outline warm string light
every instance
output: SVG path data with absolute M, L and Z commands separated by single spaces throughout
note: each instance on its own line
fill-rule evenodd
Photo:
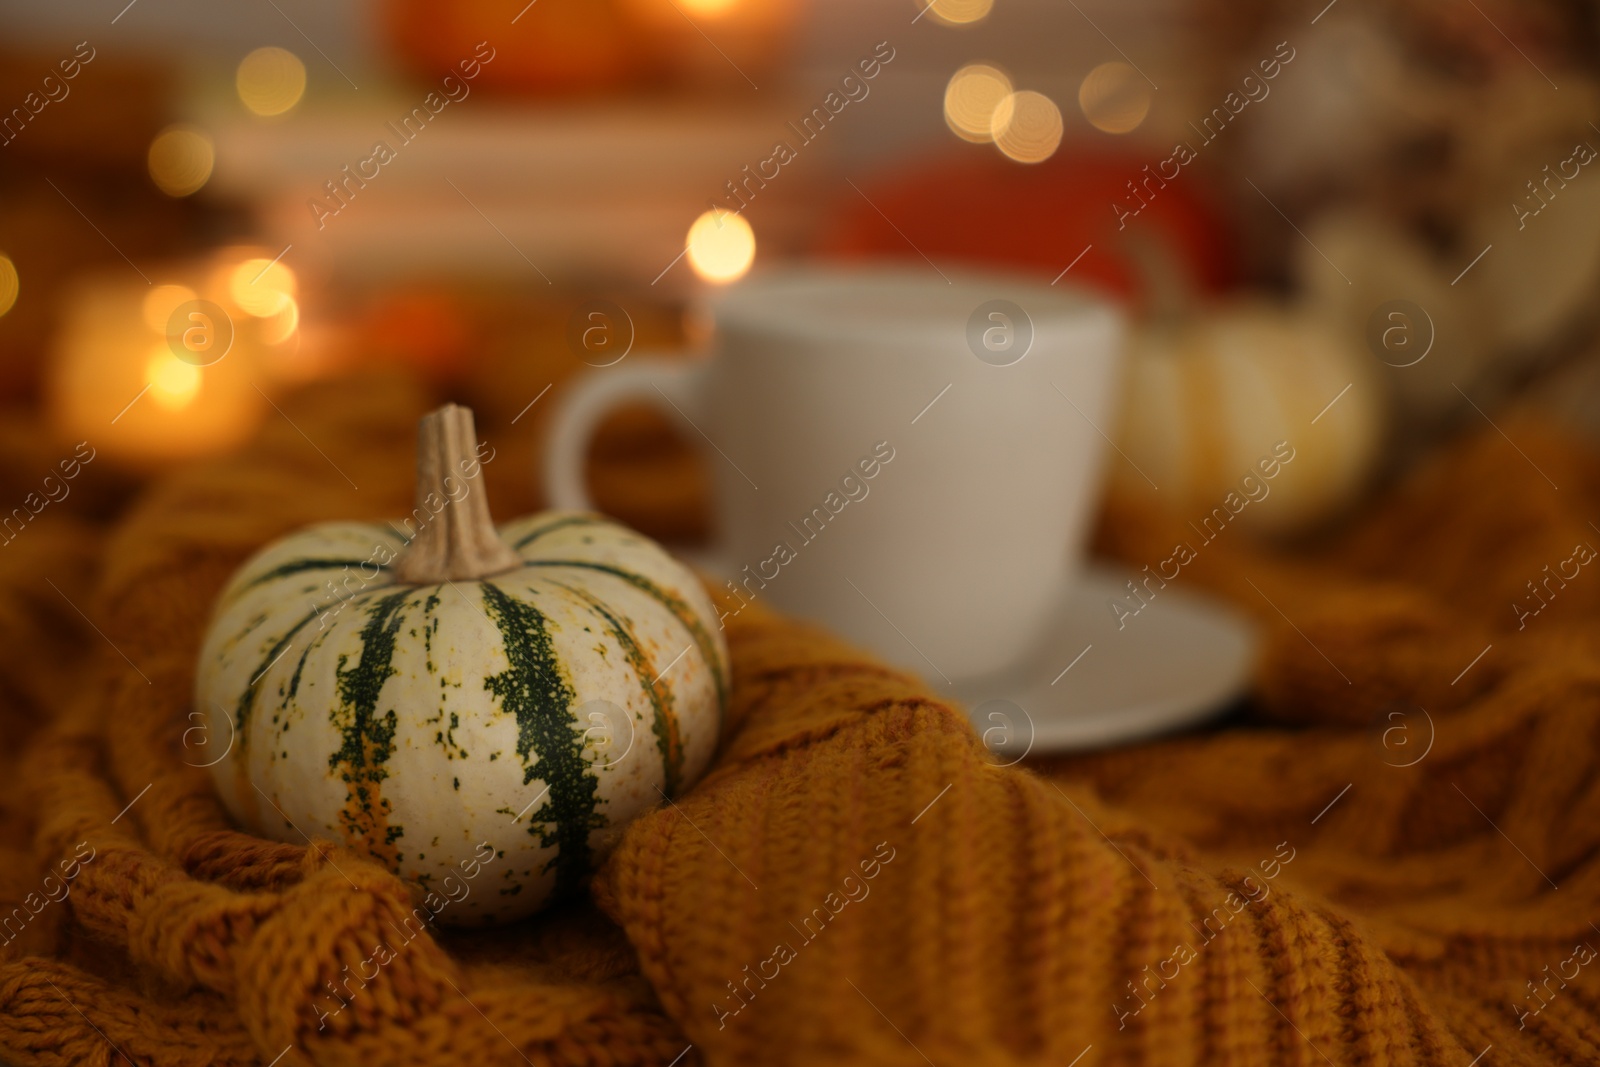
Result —
M 917 0 L 917 6 L 937 21 L 949 25 L 965 25 L 979 21 L 989 14 L 993 5 L 993 0 Z
M 1044 94 L 1029 90 L 1011 93 L 996 108 L 992 119 L 995 146 L 1009 158 L 1020 163 L 1038 163 L 1050 158 L 1059 146 L 1063 132 L 1063 121 L 1059 108 Z
M 986 63 L 971 63 L 954 72 L 946 86 L 942 108 L 947 126 L 959 137 L 973 143 L 992 143 L 1007 157 L 1020 163 L 1039 163 L 1051 157 L 1058 148 L 1065 128 L 1060 109 L 1047 95 L 1031 90 L 1016 91 L 1006 73 Z M 1130 64 L 1107 61 L 1091 70 L 1079 86 L 1078 103 L 1087 121 L 1102 132 L 1120 134 L 1131 132 L 1142 124 L 1151 108 L 1152 92 L 1146 80 Z
M 752 228 L 740 215 L 714 209 L 701 214 L 690 227 L 687 237 L 687 256 L 695 273 L 704 280 L 720 284 L 734 281 L 746 274 L 754 259 L 756 243 Z
M 944 100 L 944 115 L 947 125 L 962 139 L 977 143 L 988 143 L 994 140 L 992 121 L 997 107 L 1014 91 L 1010 79 L 1000 69 L 984 64 L 970 64 L 957 71 L 947 84 Z
M 1098 65 L 1085 77 L 1079 88 L 1078 101 L 1085 118 L 1096 128 L 1106 133 L 1121 134 L 1133 131 L 1145 120 L 1151 106 L 1152 92 L 1148 83 L 1136 69 L 1125 63 L 1113 61 Z
M 962 139 L 977 143 L 992 143 L 1008 158 L 1020 163 L 1039 163 L 1051 157 L 1060 145 L 1064 127 L 1059 107 L 1044 94 L 1030 90 L 1016 91 L 1005 73 L 990 65 L 975 63 L 962 67 L 948 81 L 944 98 L 944 117 L 949 128 Z
M 152 141 L 148 153 L 148 167 L 151 178 L 162 192 L 176 198 L 189 196 L 204 186 L 210 177 L 214 162 L 214 149 L 211 139 L 203 132 L 193 127 L 179 125 L 166 128 Z
M 276 116 L 291 110 L 302 98 L 306 84 L 306 69 L 298 57 L 285 49 L 270 46 L 257 49 L 243 58 L 237 68 L 235 82 L 239 99 L 249 111 L 260 116 Z

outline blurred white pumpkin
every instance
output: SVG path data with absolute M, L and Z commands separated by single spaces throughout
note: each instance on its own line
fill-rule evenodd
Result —
M 1585 129 L 1586 134 L 1520 158 L 1515 176 L 1504 182 L 1504 196 L 1485 199 L 1467 225 L 1465 257 L 1486 251 L 1461 282 L 1486 309 L 1494 345 L 1509 355 L 1540 353 L 1593 311 L 1594 293 L 1600 286 L 1600 173 L 1595 163 L 1600 137 Z
M 1462 404 L 1458 386 L 1469 391 L 1490 365 L 1492 329 L 1487 312 L 1491 305 L 1473 285 L 1473 271 L 1452 286 L 1465 263 L 1446 262 L 1410 234 L 1375 213 L 1358 210 L 1325 211 L 1306 224 L 1308 241 L 1298 244 L 1293 273 L 1307 305 L 1339 332 L 1340 342 L 1361 349 L 1393 399 L 1402 430 L 1429 428 Z M 1404 303 L 1411 307 L 1390 311 Z
M 1205 516 L 1240 489 L 1247 474 L 1267 486 L 1267 491 L 1237 514 L 1240 524 L 1269 535 L 1299 532 L 1339 511 L 1362 488 L 1378 454 L 1383 424 L 1383 402 L 1368 355 L 1345 342 L 1316 315 L 1262 301 L 1248 301 L 1183 316 L 1162 316 L 1136 327 L 1130 334 L 1118 444 L 1127 462 L 1112 461 L 1111 493 L 1151 500 L 1180 515 Z M 1272 459 L 1277 444 L 1286 441 L 1294 456 L 1269 479 L 1261 479 L 1260 462 Z

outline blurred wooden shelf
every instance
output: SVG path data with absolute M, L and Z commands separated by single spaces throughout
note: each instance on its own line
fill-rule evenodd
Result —
M 518 106 L 476 94 L 446 106 L 407 142 L 396 129 L 424 92 L 365 100 L 358 108 L 312 111 L 278 120 L 259 120 L 216 105 L 191 117 L 214 138 L 217 162 L 205 194 L 248 204 L 267 245 L 295 245 L 295 256 L 321 259 L 336 271 L 379 276 L 401 273 L 525 276 L 543 284 L 530 263 L 553 280 L 604 278 L 647 285 L 680 254 L 690 222 L 712 204 L 729 207 L 728 181 L 741 181 L 784 140 L 798 156 L 756 190 L 745 216 L 756 230 L 761 255 L 781 254 L 803 247 L 824 203 L 821 182 L 836 196 L 835 151 L 827 131 L 805 144 L 788 124 L 808 111 L 805 101 L 783 97 L 763 107 L 732 108 L 645 101 Z M 669 293 L 693 281 L 681 263 L 659 282 Z M 382 166 L 364 165 L 380 140 L 394 152 Z M 342 205 L 328 194 L 329 181 L 344 185 Z

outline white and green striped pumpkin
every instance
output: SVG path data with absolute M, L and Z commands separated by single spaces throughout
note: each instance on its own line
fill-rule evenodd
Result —
M 217 788 L 233 817 L 255 832 L 289 842 L 325 838 L 363 850 L 424 890 L 452 889 L 440 921 L 466 925 L 515 919 L 577 889 L 630 820 L 678 794 L 706 770 L 717 745 L 728 685 L 727 652 L 711 601 L 694 575 L 650 540 L 596 515 L 553 511 L 493 527 L 477 469 L 470 411 L 450 406 L 423 419 L 416 510 L 405 525 L 337 521 L 307 528 L 264 548 L 235 574 L 220 596 L 197 670 L 197 704 L 212 738 L 232 738 L 227 755 L 211 765 Z

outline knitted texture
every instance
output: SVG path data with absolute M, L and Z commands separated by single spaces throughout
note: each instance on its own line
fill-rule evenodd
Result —
M 405 383 L 373 379 L 307 391 L 242 454 L 184 468 L 153 484 L 109 526 L 68 510 L 0 549 L 0 812 L 0 925 L 0 977 L 0 1058 L 19 1067 L 66 1064 L 891 1064 L 1471 1064 L 1590 1063 L 1600 1059 L 1600 945 L 1597 717 L 1600 579 L 1584 569 L 1535 600 L 1526 585 L 1599 538 L 1600 467 L 1580 449 L 1525 422 L 1460 443 L 1325 549 L 1274 558 L 1227 532 L 1175 580 L 1226 596 L 1259 619 L 1266 639 L 1249 714 L 1202 733 L 1102 753 L 1000 766 L 961 713 L 924 685 L 829 636 L 755 607 L 729 619 L 733 701 L 723 748 L 709 776 L 670 806 L 637 820 L 592 883 L 591 898 L 507 928 L 466 933 L 417 929 L 407 886 L 335 841 L 286 846 L 236 832 L 217 801 L 189 720 L 195 655 L 221 583 L 260 544 L 313 520 L 387 517 L 407 508 L 415 421 L 430 399 Z M 1107 515 L 1100 546 L 1138 568 L 1169 556 L 1182 520 L 1123 504 Z M 704 487 L 686 477 L 629 516 L 649 531 L 693 529 Z M 502 519 L 527 464 L 509 448 L 486 468 Z M 381 942 L 394 954 L 370 981 L 356 978 Z

